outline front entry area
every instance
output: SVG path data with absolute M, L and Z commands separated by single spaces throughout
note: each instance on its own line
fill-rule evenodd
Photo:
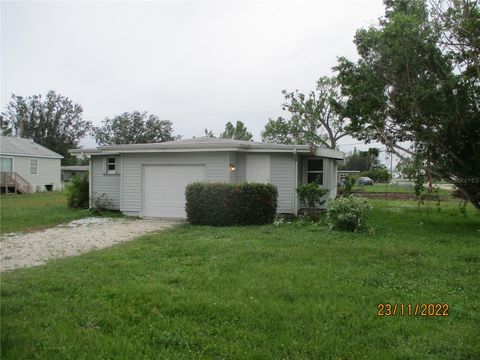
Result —
M 197 181 L 205 181 L 205 165 L 144 165 L 143 180 L 143 217 L 150 217 L 181 218 L 186 218 L 185 205 L 185 189 L 188 184 Z
M 246 159 L 246 182 L 267 183 L 271 183 L 271 158 L 270 154 L 247 154 Z

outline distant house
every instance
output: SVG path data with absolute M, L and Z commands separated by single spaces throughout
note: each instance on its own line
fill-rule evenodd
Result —
M 359 177 L 360 175 L 360 171 L 354 170 L 338 170 L 338 182 L 341 183 L 344 181 L 347 176 Z
M 185 188 L 190 182 L 200 181 L 233 183 L 250 182 L 271 183 L 278 188 L 278 212 L 296 214 L 302 207 L 296 192 L 297 185 L 317 181 L 328 190 L 327 199 L 336 197 L 337 181 L 337 163 L 343 160 L 344 156 L 342 152 L 324 148 L 317 148 L 306 145 L 287 145 L 202 137 L 191 139 L 160 143 L 101 146 L 95 149 L 83 149 L 71 150 L 72 155 L 90 155 L 90 195 L 105 194 L 112 200 L 112 208 L 119 210 L 128 215 L 147 217 L 185 218 Z
M 62 156 L 28 139 L 17 137 L 0 136 L 0 191 L 3 193 L 23 193 L 43 191 L 61 190 L 61 182 L 60 167 Z
M 81 166 L 83 165 L 79 165 L 75 166 L 62 166 L 61 169 L 61 176 L 62 182 L 69 182 L 71 177 L 76 175 L 83 174 L 87 174 L 89 169 L 89 165 Z

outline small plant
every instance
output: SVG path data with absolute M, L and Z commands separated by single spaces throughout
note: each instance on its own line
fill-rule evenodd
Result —
M 112 200 L 108 197 L 108 195 L 104 193 L 100 194 L 95 193 L 92 197 L 92 204 L 90 209 L 93 215 L 102 215 L 104 211 L 111 209 L 112 209 L 113 205 L 113 204 Z
M 327 207 L 327 218 L 332 229 L 354 231 L 358 231 L 366 228 L 366 219 L 371 209 L 371 207 L 365 198 L 359 198 L 350 196 L 348 197 L 340 197 L 330 201 Z
M 296 190 L 298 194 L 301 201 L 304 202 L 307 207 L 311 209 L 315 208 L 316 203 L 317 204 L 321 205 L 325 203 L 326 199 L 322 199 L 324 195 L 328 192 L 328 190 L 319 185 L 315 182 L 299 185 Z
M 68 206 L 72 208 L 82 208 L 87 209 L 89 206 L 89 184 L 88 175 L 84 174 L 80 174 L 72 177 L 66 187 L 65 194 L 66 192 L 67 202 Z

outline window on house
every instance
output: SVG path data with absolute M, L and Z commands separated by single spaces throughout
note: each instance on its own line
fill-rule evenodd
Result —
M 12 172 L 13 170 L 13 159 L 11 158 L 7 158 L 1 157 L 3 158 L 0 158 L 1 163 L 0 164 L 0 171 L 3 172 Z
M 116 158 L 114 157 L 108 157 L 107 160 L 107 169 L 106 169 L 108 174 L 115 174 L 116 172 Z
M 29 174 L 32 175 L 37 175 L 38 173 L 38 160 L 36 159 L 30 159 L 29 170 Z
M 316 182 L 320 185 L 323 185 L 323 159 L 309 159 L 307 163 L 307 183 Z

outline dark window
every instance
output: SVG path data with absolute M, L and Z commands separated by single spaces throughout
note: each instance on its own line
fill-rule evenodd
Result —
M 309 172 L 314 171 L 318 171 L 323 172 L 323 159 L 310 159 L 312 160 L 308 160 L 308 170 Z
M 307 163 L 307 183 L 316 182 L 320 185 L 323 185 L 323 159 L 309 159 Z
M 107 160 L 107 173 L 115 173 L 116 171 L 116 159 L 113 157 L 109 157 Z

